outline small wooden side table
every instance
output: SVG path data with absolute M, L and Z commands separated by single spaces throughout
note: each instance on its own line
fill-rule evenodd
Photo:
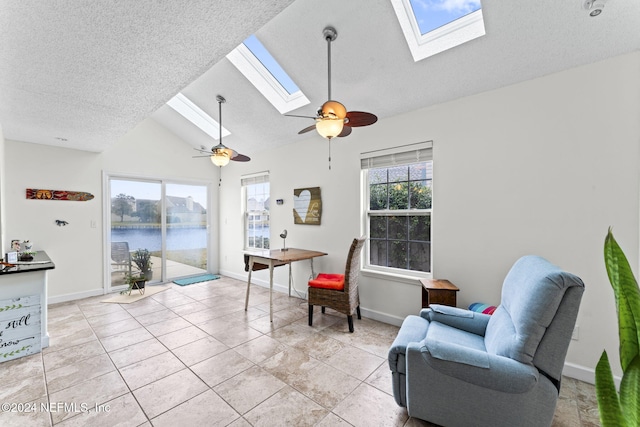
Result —
M 456 307 L 456 293 L 460 289 L 447 280 L 441 279 L 420 279 L 422 287 L 422 307 L 425 308 L 432 304 L 441 304 Z

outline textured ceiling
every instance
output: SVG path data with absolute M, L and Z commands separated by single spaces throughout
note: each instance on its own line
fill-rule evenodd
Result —
M 220 60 L 249 34 L 259 29 L 294 0 L 228 0 L 222 1 L 200 0 L 177 1 L 139 0 L 132 1 L 24 0 L 1 0 L 0 5 L 0 122 L 6 139 L 63 146 L 99 152 L 116 141 L 187 85 Z
M 349 109 L 373 112 L 382 119 L 408 111 L 497 88 L 640 49 L 640 2 L 636 0 L 610 0 L 599 18 L 590 18 L 579 0 L 526 2 L 522 1 L 482 0 L 486 36 L 414 63 L 389 0 L 216 1 L 193 1 L 77 2 L 0 1 L 0 123 L 7 139 L 102 151 L 148 115 L 194 146 L 210 147 L 217 143 L 163 103 L 180 91 L 217 120 L 216 93 L 228 99 L 223 108 L 224 126 L 233 134 L 224 138 L 224 144 L 250 156 L 272 147 L 318 136 L 314 131 L 299 137 L 297 131 L 313 123 L 309 120 L 281 116 L 224 56 L 246 37 L 254 32 L 304 92 L 312 103 L 291 113 L 310 115 L 327 99 L 326 43 L 321 34 L 327 24 L 336 27 L 339 36 L 332 46 L 333 96 Z

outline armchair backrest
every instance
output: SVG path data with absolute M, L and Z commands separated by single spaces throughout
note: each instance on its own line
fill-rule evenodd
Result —
M 359 238 L 354 238 L 349 250 L 345 270 L 345 275 L 344 292 L 348 293 L 350 290 L 355 290 L 358 285 L 358 281 L 360 266 L 360 255 L 366 238 L 363 236 Z
M 489 353 L 508 357 L 527 364 L 533 364 L 544 374 L 559 382 L 585 284 L 577 277 L 564 271 L 539 256 L 526 256 L 519 259 L 513 266 L 504 280 L 500 306 L 496 309 L 487 326 L 485 337 L 485 345 Z
M 131 261 L 131 254 L 130 254 L 128 242 L 111 242 L 111 259 L 117 263 L 125 263 Z

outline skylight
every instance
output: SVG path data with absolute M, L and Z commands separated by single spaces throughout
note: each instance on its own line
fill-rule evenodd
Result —
M 256 37 L 252 35 L 226 56 L 232 63 L 261 93 L 281 114 L 286 113 L 311 103 L 284 70 Z
M 214 139 L 219 139 L 219 123 L 210 116 L 180 92 L 166 103 L 168 105 L 185 118 Z M 230 135 L 229 131 L 222 126 L 222 137 Z
M 279 64 L 257 38 L 255 35 L 252 35 L 242 42 L 289 94 L 294 94 L 300 90 L 298 87 Z
M 419 28 L 422 35 L 448 24 L 473 12 L 480 10 L 481 6 L 479 0 L 471 1 L 447 1 L 425 0 L 410 0 L 411 7 Z
M 484 35 L 485 31 L 480 0 L 391 0 L 393 6 L 415 62 L 457 46 Z

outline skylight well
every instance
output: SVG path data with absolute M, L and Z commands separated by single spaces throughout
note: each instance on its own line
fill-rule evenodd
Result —
M 184 95 L 179 93 L 166 103 L 177 112 L 208 135 L 217 140 L 219 139 L 219 123 L 201 109 Z M 222 137 L 230 135 L 229 131 L 223 127 L 222 130 Z
M 485 31 L 480 0 L 391 0 L 394 9 L 413 57 L 416 62 L 484 35 Z
M 252 35 L 226 56 L 230 61 L 260 92 L 281 114 L 286 113 L 311 103 L 275 59 L 256 37 Z

